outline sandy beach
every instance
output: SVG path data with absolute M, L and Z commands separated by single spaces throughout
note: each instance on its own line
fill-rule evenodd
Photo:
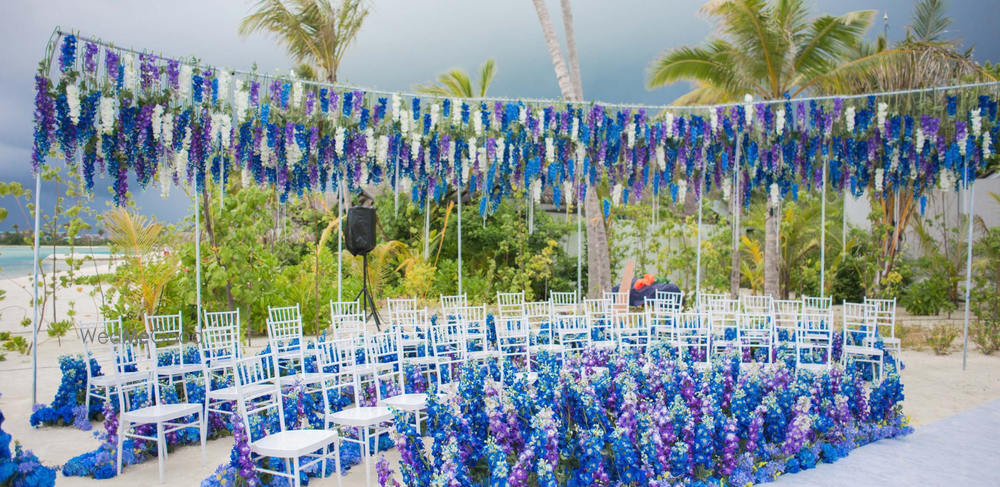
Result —
M 936 356 L 932 352 L 904 349 L 902 379 L 905 394 L 904 411 L 918 428 L 1000 397 L 1000 356 L 987 356 L 970 349 L 967 371 L 962 371 L 961 337 L 950 355 Z M 48 465 L 60 466 L 73 457 L 96 448 L 99 444 L 91 432 L 84 432 L 72 427 L 54 427 L 32 428 L 28 421 L 31 411 L 31 356 L 8 352 L 6 361 L 0 362 L 0 394 L 0 407 L 6 418 L 4 428 Z M 165 467 L 166 485 L 183 486 L 196 485 L 213 473 L 217 466 L 229 459 L 232 437 L 207 442 L 207 466 L 202 466 L 200 448 L 193 446 L 182 447 L 171 453 Z M 57 361 L 60 355 L 83 352 L 81 342 L 72 331 L 59 345 L 41 330 L 38 363 L 38 402 L 49 403 L 56 393 L 61 376 Z M 30 328 L 20 327 L 22 317 L 31 315 L 30 298 L 31 283 L 28 278 L 0 279 L 0 290 L 6 291 L 6 299 L 1 302 L 0 330 L 20 334 L 30 341 Z M 123 486 L 128 485 L 159 485 L 155 457 L 140 465 L 127 467 L 121 476 L 107 480 L 59 476 L 57 484 L 70 486 L 81 485 Z M 89 296 L 94 286 L 80 286 L 59 291 L 59 318 L 63 319 L 68 302 L 74 302 L 80 320 L 97 319 L 100 297 Z M 362 486 L 365 482 L 364 469 L 356 465 L 343 479 L 343 486 Z M 334 479 L 315 479 L 309 485 L 336 486 Z M 395 450 L 384 453 L 395 469 L 399 458 Z M 90 275 L 95 272 L 92 265 L 83 272 Z M 95 431 L 103 428 L 101 423 L 93 423 Z M 51 319 L 51 307 L 45 314 Z

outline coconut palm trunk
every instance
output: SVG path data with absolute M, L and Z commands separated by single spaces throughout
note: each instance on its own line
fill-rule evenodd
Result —
M 539 19 L 563 98 L 570 101 L 583 101 L 582 84 L 580 80 L 577 52 L 569 0 L 561 0 L 562 13 L 567 35 L 567 44 L 572 72 L 564 57 L 549 14 L 543 0 L 532 0 Z M 584 202 L 584 206 L 587 219 L 587 237 L 589 296 L 593 298 L 600 297 L 602 292 L 610 291 L 612 279 L 607 235 L 603 213 L 594 187 L 589 187 Z
M 583 100 L 582 78 L 581 78 L 578 55 L 576 44 L 573 19 L 570 0 L 561 0 L 560 2 L 563 18 L 564 28 L 566 39 L 568 57 L 570 74 L 577 100 Z

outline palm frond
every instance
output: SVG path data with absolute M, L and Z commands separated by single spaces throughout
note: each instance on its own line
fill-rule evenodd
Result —
M 480 76 L 478 86 L 478 96 L 481 98 L 486 96 L 488 89 L 497 73 L 496 59 L 490 58 L 480 66 Z
M 943 0 L 921 0 L 915 5 L 911 15 L 909 28 L 916 42 L 930 44 L 934 43 L 943 44 L 952 48 L 958 45 L 958 41 L 945 39 L 945 35 L 949 32 L 948 28 L 955 21 L 946 14 L 950 3 Z

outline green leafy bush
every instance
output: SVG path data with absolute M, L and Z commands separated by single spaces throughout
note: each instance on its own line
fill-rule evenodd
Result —
M 911 285 L 904 292 L 900 303 L 909 313 L 920 316 L 929 316 L 936 315 L 944 311 L 950 311 L 955 308 L 949 297 L 949 284 L 942 278 L 933 276 Z

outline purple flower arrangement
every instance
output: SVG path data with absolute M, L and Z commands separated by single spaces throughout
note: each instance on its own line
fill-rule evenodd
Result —
M 189 173 L 197 175 L 197 191 L 204 191 L 204 169 L 219 157 L 216 176 L 224 183 L 230 171 L 249 171 L 253 180 L 278 186 L 282 197 L 322 191 L 343 180 L 351 186 L 408 178 L 421 206 L 428 194 L 442 195 L 448 184 L 457 184 L 453 165 L 445 155 L 443 140 L 455 141 L 455 160 L 470 161 L 469 188 L 500 187 L 480 203 L 485 218 L 500 200 L 538 183 L 561 204 L 564 186 L 580 163 L 592 184 L 606 176 L 619 189 L 613 203 L 605 199 L 605 214 L 615 205 L 641 201 L 647 185 L 655 192 L 668 187 L 675 201 L 689 196 L 696 199 L 740 171 L 742 191 L 776 188 L 775 198 L 795 198 L 821 181 L 820 156 L 829 158 L 832 187 L 859 195 L 871 188 L 881 196 L 904 187 L 920 198 L 931 188 L 961 184 L 963 167 L 981 171 L 991 143 L 1000 138 L 995 95 L 962 94 L 979 97 L 975 116 L 958 113 L 959 95 L 940 95 L 934 113 L 896 114 L 877 106 L 877 98 L 819 101 L 784 100 L 783 107 L 761 103 L 711 111 L 711 118 L 679 110 L 663 120 L 647 117 L 642 109 L 611 110 L 596 104 L 589 111 L 569 106 L 540 106 L 519 101 L 482 103 L 477 108 L 445 102 L 444 113 L 461 112 L 448 123 L 431 123 L 438 112 L 418 96 L 393 101 L 394 113 L 406 106 L 412 110 L 406 120 L 386 116 L 387 99 L 360 90 L 338 91 L 335 87 L 302 86 L 289 80 L 273 80 L 263 91 L 255 75 L 235 74 L 241 83 L 220 93 L 218 69 L 184 70 L 178 60 L 139 55 L 139 79 L 143 96 L 125 103 L 131 87 L 123 86 L 130 68 L 119 51 L 87 42 L 81 49 L 75 36 L 64 36 L 58 50 L 62 81 L 53 90 L 44 70 L 36 76 L 34 170 L 44 163 L 51 151 L 71 160 L 76 152 L 100 146 L 104 152 L 97 162 L 109 165 L 119 206 L 127 203 L 127 180 L 132 172 L 143 186 L 180 151 L 188 151 Z M 212 117 L 191 117 L 191 147 L 180 147 L 184 132 L 174 133 L 173 144 L 152 144 L 138 151 L 133 147 L 158 126 L 134 114 L 157 112 L 175 119 L 192 108 L 222 109 L 241 104 L 242 123 L 225 140 L 226 148 L 203 140 L 211 133 Z M 108 114 L 110 134 L 87 130 L 86 123 L 57 121 L 56 110 L 77 112 L 79 102 L 95 94 L 117 98 L 122 109 Z M 246 147 L 258 147 L 261 133 L 292 124 L 307 137 L 268 137 L 268 151 L 246 151 L 234 162 L 230 157 Z M 730 164 L 737 144 L 744 144 L 745 164 Z M 102 51 L 106 75 L 99 80 L 96 71 Z M 583 200 L 588 184 L 576 184 L 577 201 Z M 469 151 L 477 146 L 487 150 L 486 160 Z M 79 54 L 84 76 L 73 76 Z M 663 154 L 663 164 L 652 164 L 653 154 Z M 498 157 L 499 141 L 504 140 L 503 160 Z M 968 130 L 969 121 L 975 119 L 977 130 Z M 914 138 L 928 142 L 915 149 Z
M 821 373 L 793 372 L 783 363 L 742 365 L 733 352 L 714 358 L 712 368 L 702 371 L 674 358 L 674 350 L 654 346 L 648 354 L 589 350 L 563 364 L 543 353 L 536 382 L 509 379 L 506 387 L 485 370 L 467 364 L 457 388 L 442 398 L 429 396 L 427 433 L 435 442 L 428 453 L 422 439 L 406 421 L 396 421 L 394 437 L 402 457 L 399 469 L 404 485 L 417 487 L 437 485 L 548 486 L 621 485 L 743 485 L 773 481 L 778 474 L 812 468 L 820 462 L 835 462 L 860 445 L 912 432 L 901 410 L 902 388 L 898 374 L 890 367 L 885 379 L 866 390 L 854 364 Z M 385 463 L 378 467 L 381 486 L 398 485 Z M 594 373 L 594 367 L 606 367 L 607 373 Z

